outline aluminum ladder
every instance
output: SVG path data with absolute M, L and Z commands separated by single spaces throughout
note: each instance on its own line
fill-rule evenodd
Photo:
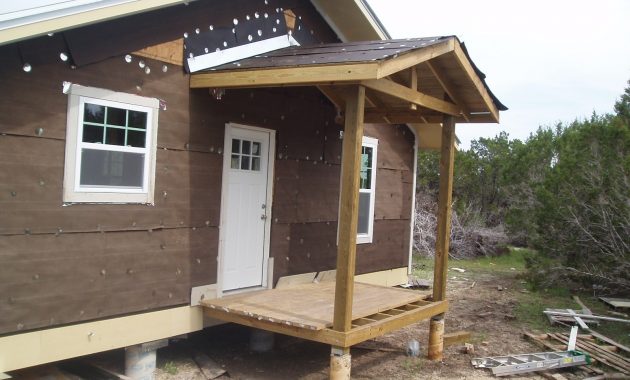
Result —
M 495 376 L 504 376 L 529 372 L 551 369 L 590 364 L 590 355 L 574 350 L 569 351 L 546 352 L 538 353 L 513 355 L 479 358 L 472 359 L 471 362 L 475 368 L 490 368 Z

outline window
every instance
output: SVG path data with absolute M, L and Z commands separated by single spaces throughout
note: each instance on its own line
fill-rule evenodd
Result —
M 370 137 L 363 137 L 361 159 L 359 201 L 357 236 L 357 243 L 371 243 L 373 238 L 374 205 L 375 205 L 375 182 L 377 163 L 377 154 L 378 140 Z
M 259 142 L 239 139 L 232 139 L 231 165 L 231 169 L 245 170 L 250 171 L 260 171 L 261 149 L 261 143 Z
M 63 201 L 70 203 L 153 203 L 153 193 L 155 173 L 155 157 L 159 100 L 123 93 L 71 84 L 68 90 L 69 98 L 66 139 L 66 154 Z

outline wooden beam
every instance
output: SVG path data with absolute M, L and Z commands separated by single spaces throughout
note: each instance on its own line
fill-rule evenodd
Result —
M 340 208 L 338 226 L 338 241 L 335 294 L 333 324 L 333 330 L 346 332 L 351 330 L 353 295 L 356 253 L 356 242 L 358 218 L 358 208 L 360 157 L 362 144 L 365 91 L 364 86 L 355 86 L 346 98 L 345 119 L 342 153 Z
M 482 98 L 488 110 L 491 114 L 494 122 L 499 123 L 499 112 L 494 103 L 486 88 L 472 66 L 471 62 L 467 58 L 458 42 L 454 48 L 453 53 L 459 64 L 464 70 L 479 94 Z
M 408 325 L 446 312 L 448 308 L 448 301 L 434 302 L 409 310 L 387 319 L 377 321 L 353 328 L 346 337 L 345 344 L 348 347 L 376 337 L 381 336 L 387 333 L 401 328 Z
M 417 91 L 418 89 L 418 78 L 417 67 L 415 66 L 409 69 L 409 86 L 412 90 Z M 417 110 L 417 105 L 413 103 L 411 103 L 409 108 L 414 111 Z
M 417 65 L 436 57 L 453 51 L 456 44 L 455 37 L 451 37 L 433 45 L 407 53 L 392 59 L 388 59 L 381 63 L 378 72 L 378 78 L 383 78 Z
M 336 87 L 334 86 L 321 85 L 316 87 L 335 105 L 335 106 L 339 111 L 345 107 L 345 103 L 343 95 L 336 91 L 335 92 Z
M 455 90 L 454 86 L 443 71 L 437 64 L 432 61 L 427 61 L 426 64 L 432 73 L 446 93 L 450 98 L 452 100 L 460 107 L 462 111 L 462 115 L 466 121 L 469 121 L 469 116 L 470 112 L 461 99 L 459 95 Z
M 379 79 L 377 80 L 366 80 L 361 82 L 361 85 L 371 89 L 420 106 L 446 114 L 454 116 L 459 116 L 461 112 L 460 108 L 454 104 L 428 95 L 409 88 L 387 79 Z
M 261 320 L 234 313 L 227 313 L 223 312 L 219 309 L 204 308 L 204 312 L 208 317 L 220 320 L 239 324 L 264 330 L 309 340 L 337 346 L 345 346 L 346 333 L 328 329 L 314 330 L 268 321 L 263 319 Z
M 190 88 L 214 88 L 269 87 L 313 85 L 347 84 L 367 79 L 377 79 L 378 63 L 374 62 L 368 63 L 323 65 L 315 66 L 251 69 L 242 69 L 227 71 L 215 71 L 191 74 L 190 79 Z
M 451 223 L 451 211 L 453 179 L 454 157 L 455 149 L 454 145 L 455 141 L 455 119 L 451 116 L 445 116 L 442 127 L 441 150 L 439 182 L 439 193 L 437 217 L 437 230 L 434 272 L 433 295 L 433 301 L 441 301 L 446 299 L 446 289 Z

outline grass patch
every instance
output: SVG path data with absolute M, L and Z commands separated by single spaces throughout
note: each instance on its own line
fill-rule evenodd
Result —
M 171 375 L 176 375 L 178 371 L 177 365 L 172 361 L 168 361 L 164 363 L 163 370 L 167 373 Z
M 510 248 L 508 253 L 500 256 L 490 257 L 481 257 L 470 259 L 449 259 L 449 268 L 455 267 L 464 269 L 468 271 L 477 272 L 523 272 L 525 269 L 525 257 L 532 252 L 526 249 L 516 248 Z M 413 260 L 413 274 L 420 278 L 429 279 L 433 279 L 434 262 L 434 258 L 423 257 L 419 255 L 414 255 Z

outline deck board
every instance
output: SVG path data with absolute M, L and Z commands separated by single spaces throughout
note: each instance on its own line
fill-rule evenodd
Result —
M 219 309 L 226 313 L 232 313 L 252 318 L 313 330 L 321 330 L 332 326 L 335 282 L 324 282 L 298 285 L 285 288 L 256 291 L 225 296 L 219 299 L 204 300 L 200 303 L 207 308 Z M 355 283 L 353 307 L 353 319 L 363 317 L 425 299 L 431 293 L 379 286 L 360 283 Z

